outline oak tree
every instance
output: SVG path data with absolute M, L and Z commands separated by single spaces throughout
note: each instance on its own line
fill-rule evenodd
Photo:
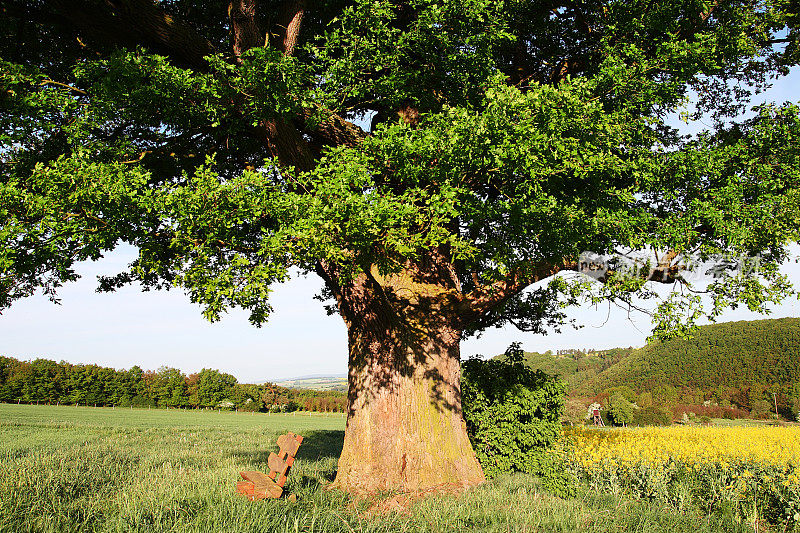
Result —
M 751 96 L 798 63 L 798 7 L 788 0 L 414 0 L 405 2 L 384 0 L 3 0 L 0 4 L 0 242 L 0 308 L 39 289 L 55 299 L 58 286 L 76 277 L 73 264 L 97 258 L 124 241 L 140 252 L 127 271 L 100 281 L 105 291 L 136 281 L 146 288 L 180 287 L 214 320 L 233 305 L 247 309 L 255 325 L 268 319 L 270 287 L 298 271 L 318 274 L 349 332 L 349 384 L 347 429 L 335 484 L 349 491 L 426 488 L 444 483 L 479 484 L 484 478 L 463 426 L 459 384 L 459 342 L 484 328 L 507 324 L 535 332 L 564 321 L 563 306 L 604 300 L 629 305 L 656 295 L 654 283 L 674 284 L 676 291 L 655 306 L 656 334 L 677 331 L 699 318 L 742 303 L 757 311 L 791 291 L 777 269 L 798 237 L 800 121 L 796 104 L 762 105 L 743 118 Z M 724 262 L 704 289 L 709 301 L 691 292 L 690 263 L 716 257 L 758 259 L 758 268 L 736 268 L 740 260 Z M 677 115 L 706 119 L 707 131 L 685 138 L 669 124 Z

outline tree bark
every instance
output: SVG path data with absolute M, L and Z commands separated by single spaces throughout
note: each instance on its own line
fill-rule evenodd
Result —
M 457 318 L 450 310 L 457 294 L 446 277 L 436 280 L 434 275 L 422 280 L 418 267 L 383 278 L 374 266 L 369 273 L 363 274 L 347 287 L 336 291 L 341 313 L 347 325 L 349 346 L 348 414 L 344 445 L 338 464 L 338 472 L 333 486 L 349 492 L 403 491 L 422 490 L 445 485 L 471 486 L 482 483 L 485 478 L 468 438 L 461 408 L 460 379 L 460 331 Z

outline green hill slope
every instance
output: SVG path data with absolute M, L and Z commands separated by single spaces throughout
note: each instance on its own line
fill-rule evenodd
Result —
M 567 381 L 570 390 L 584 389 L 596 381 L 599 374 L 617 364 L 633 352 L 634 348 L 614 348 L 600 351 L 562 350 L 555 354 L 550 351 L 544 353 L 532 352 L 526 352 L 524 356 L 526 364 L 532 368 L 540 370 L 552 375 L 558 375 Z
M 722 323 L 700 327 L 691 339 L 651 343 L 642 348 L 618 348 L 600 351 L 562 350 L 557 353 L 525 353 L 526 361 L 531 367 L 563 377 L 569 385 L 570 397 L 603 399 L 613 389 L 621 387 L 629 398 L 645 406 L 654 405 L 682 410 L 686 406 L 720 406 L 726 409 L 734 407 L 766 416 L 776 405 L 781 415 L 792 421 L 800 416 L 800 318 L 783 318 L 779 319 Z
M 725 389 L 769 388 L 778 387 L 782 389 L 800 385 L 800 319 L 794 318 L 723 323 L 701 327 L 690 340 L 675 339 L 665 342 L 655 342 L 633 352 L 599 374 L 591 389 L 598 391 L 609 387 L 627 385 L 639 393 L 666 385 L 678 388 L 689 388 L 702 390 Z

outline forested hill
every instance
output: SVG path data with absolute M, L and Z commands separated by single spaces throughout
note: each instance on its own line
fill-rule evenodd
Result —
M 670 341 L 651 343 L 625 357 L 599 374 L 593 388 L 598 389 L 627 385 L 639 392 L 663 385 L 709 390 L 720 387 L 738 389 L 759 385 L 769 387 L 774 385 L 789 386 L 800 383 L 800 318 L 784 318 L 779 319 L 722 323 L 700 327 L 690 340 L 674 339 Z
M 612 387 L 627 386 L 639 393 L 666 386 L 677 389 L 686 388 L 701 390 L 729 389 L 743 390 L 755 386 L 759 389 L 800 387 L 800 318 L 783 318 L 765 320 L 722 323 L 700 327 L 691 339 L 651 343 L 642 348 L 618 348 L 607 350 L 561 350 L 556 353 L 525 353 L 526 361 L 532 367 L 562 376 L 568 383 L 575 396 L 592 396 Z

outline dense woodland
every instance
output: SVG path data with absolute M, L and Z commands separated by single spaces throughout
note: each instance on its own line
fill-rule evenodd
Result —
M 655 341 L 640 349 L 620 348 L 605 350 L 561 350 L 556 353 L 525 353 L 527 365 L 563 377 L 569 385 L 571 399 L 596 400 L 604 404 L 616 393 L 642 408 L 664 407 L 674 418 L 684 412 L 693 412 L 699 415 L 737 417 L 743 416 L 768 417 L 777 409 L 782 418 L 796 420 L 800 409 L 800 318 L 777 319 L 723 323 L 699 327 L 690 339 L 673 339 L 665 342 Z
M 43 359 L 20 361 L 13 358 L 0 356 L 0 402 L 29 403 L 72 404 L 105 406 L 179 408 L 214 408 L 235 410 L 282 412 L 298 410 L 344 412 L 347 397 L 342 392 L 290 389 L 270 383 L 258 384 L 240 384 L 234 376 L 210 368 L 187 376 L 176 368 L 162 367 L 156 371 L 144 370 L 137 366 L 124 370 L 85 364 L 74 364 Z

